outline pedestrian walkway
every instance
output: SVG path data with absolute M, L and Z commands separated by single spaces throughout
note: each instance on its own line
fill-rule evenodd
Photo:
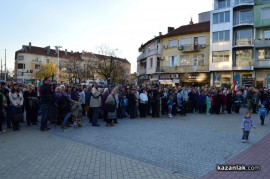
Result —
M 230 162 L 236 157 L 249 150 L 264 153 L 266 157 L 257 157 L 257 161 L 252 159 L 247 158 L 246 161 L 254 161 L 253 165 L 262 165 L 262 171 L 256 172 L 229 172 L 234 174 L 239 173 L 249 174 L 253 173 L 260 174 L 266 170 L 263 164 L 267 159 L 269 151 L 269 147 L 254 147 L 269 136 L 270 126 L 270 120 L 267 118 L 265 126 L 260 126 L 259 115 L 252 115 L 255 125 L 258 127 L 250 133 L 250 143 L 241 143 L 241 137 L 242 133 L 240 125 L 244 111 L 241 114 L 219 115 L 189 114 L 184 117 L 178 117 L 169 118 L 165 115 L 163 118 L 125 119 L 119 120 L 119 124 L 113 127 L 107 127 L 101 122 L 101 127 L 93 127 L 84 118 L 82 128 L 73 128 L 65 129 L 63 133 L 59 126 L 55 129 L 43 133 L 38 130 L 38 126 L 23 126 L 21 131 L 7 131 L 7 133 L 0 135 L 0 176 L 7 178 L 103 178 L 198 178 L 213 177 L 221 172 L 213 173 L 217 164 L 222 164 Z M 239 158 L 245 159 L 245 156 Z M 261 176 L 267 176 L 267 173 Z
M 0 178 L 5 179 L 75 179 L 73 178 L 82 179 L 143 179 L 147 178 L 152 179 L 192 179 L 189 177 L 160 168 L 152 166 L 133 160 L 112 154 L 81 143 L 57 137 L 49 132 L 43 133 L 36 129 L 25 128 L 18 132 L 14 132 L 10 131 L 4 135 L 1 134 L 0 139 Z
M 262 179 L 269 179 L 270 177 L 270 134 L 266 136 L 258 142 L 256 143 L 246 150 L 233 158 L 222 165 L 244 165 L 248 166 L 253 165 L 259 165 L 261 169 L 260 171 L 220 171 L 214 170 L 210 172 L 206 175 L 202 177 L 202 179 L 221 178 L 228 178 L 232 179 L 236 178 L 255 179 L 255 178 Z

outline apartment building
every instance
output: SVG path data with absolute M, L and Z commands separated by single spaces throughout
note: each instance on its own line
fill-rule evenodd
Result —
M 15 52 L 15 64 L 14 77 L 18 83 L 33 83 L 36 81 L 35 76 L 36 72 L 40 71 L 41 66 L 45 64 L 52 63 L 56 64 L 56 68 L 60 70 L 59 78 L 59 82 L 63 81 L 67 81 L 66 77 L 62 75 L 62 72 L 69 72 L 75 66 L 82 71 L 93 70 L 93 68 L 89 69 L 88 68 L 87 64 L 91 63 L 95 63 L 99 60 L 99 56 L 105 58 L 106 56 L 83 51 L 83 53 L 64 50 L 63 51 L 56 49 L 52 49 L 48 46 L 43 48 L 41 47 L 32 46 L 31 41 L 28 45 L 23 45 L 21 49 Z M 130 71 L 131 67 L 130 63 L 125 59 L 119 58 L 114 58 L 114 60 L 118 60 L 124 68 L 126 76 L 124 77 L 129 80 Z M 96 80 L 98 76 L 101 81 L 107 80 L 101 78 L 98 74 L 92 73 L 78 73 L 78 75 L 83 74 L 90 75 L 88 76 L 84 76 L 85 79 L 92 79 Z M 57 77 L 56 73 L 54 77 Z
M 270 16 L 269 13 L 269 0 L 214 0 L 214 8 L 211 12 L 210 19 L 211 17 L 210 40 L 211 44 L 210 49 L 210 61 L 211 81 L 211 85 L 220 86 L 224 83 L 231 84 L 234 80 L 241 86 L 253 86 L 262 87 L 268 84 L 267 79 L 270 67 L 270 61 L 266 61 L 269 59 L 268 50 L 270 46 L 267 40 L 268 34 Z
M 205 85 L 210 83 L 209 62 L 209 47 L 210 31 L 209 12 L 201 14 L 202 21 L 207 21 L 193 24 L 192 19 L 189 25 L 185 25 L 175 29 L 172 27 L 168 27 L 168 33 L 164 35 L 160 33 L 158 37 L 153 38 L 139 48 L 139 52 L 142 52 L 137 59 L 137 65 L 138 83 L 140 84 L 144 83 L 167 84 L 194 85 Z

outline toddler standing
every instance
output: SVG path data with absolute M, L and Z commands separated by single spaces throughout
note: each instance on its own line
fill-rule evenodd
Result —
M 252 127 L 255 129 L 255 125 L 254 125 L 252 120 L 251 119 L 252 112 L 251 111 L 247 111 L 245 116 L 242 121 L 241 126 L 241 127 L 243 131 L 242 142 L 244 142 L 248 141 L 249 134 Z

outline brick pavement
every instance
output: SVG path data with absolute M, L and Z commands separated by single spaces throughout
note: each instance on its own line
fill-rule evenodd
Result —
M 38 127 L 23 127 L 22 131 L 16 132 L 10 131 L 6 134 L 0 136 L 0 146 L 5 152 L 0 153 L 0 176 L 5 176 L 5 178 L 13 178 L 17 174 L 26 178 L 33 175 L 40 178 L 78 178 L 83 176 L 87 178 L 104 178 L 104 173 L 106 178 L 174 178 L 193 177 L 198 178 L 204 176 L 219 164 L 225 163 L 250 147 L 269 133 L 270 129 L 269 120 L 264 127 L 259 126 L 259 119 L 257 115 L 252 116 L 258 128 L 250 133 L 250 143 L 241 144 L 241 134 L 240 123 L 242 119 L 243 113 L 239 115 L 234 114 L 230 115 L 213 115 L 191 114 L 182 118 L 178 117 L 157 119 L 150 118 L 133 120 L 127 119 L 120 120 L 117 126 L 109 128 L 103 125 L 97 128 L 91 127 L 85 119 L 84 128 L 76 129 L 71 128 L 62 132 L 59 127 L 48 132 L 42 133 L 38 131 Z M 10 174 L 14 165 L 16 173 Z M 145 172 L 140 168 L 147 169 Z M 14 161 L 19 158 L 18 162 Z M 115 169 L 117 174 L 115 177 Z
M 23 127 L 22 131 L 13 132 L 12 130 L 0 135 L 0 178 L 7 179 L 44 179 L 71 179 L 75 178 L 100 179 L 125 179 L 129 178 L 134 179 L 141 179 L 145 178 L 154 179 L 167 179 L 192 178 L 186 176 L 136 161 L 109 153 L 84 144 L 58 137 L 49 133 L 41 133 L 38 129 Z
M 255 179 L 255 178 L 262 179 L 269 179 L 270 177 L 270 134 L 268 134 L 262 139 L 243 152 L 228 161 L 223 164 L 226 165 L 260 165 L 261 169 L 260 171 L 218 171 L 214 170 L 202 177 L 202 179 L 221 178 L 228 178 L 232 179 L 236 178 Z

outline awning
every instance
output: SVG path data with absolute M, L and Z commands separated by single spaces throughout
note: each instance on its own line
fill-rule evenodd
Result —
M 172 80 L 159 80 L 159 83 L 162 84 L 174 84 Z

